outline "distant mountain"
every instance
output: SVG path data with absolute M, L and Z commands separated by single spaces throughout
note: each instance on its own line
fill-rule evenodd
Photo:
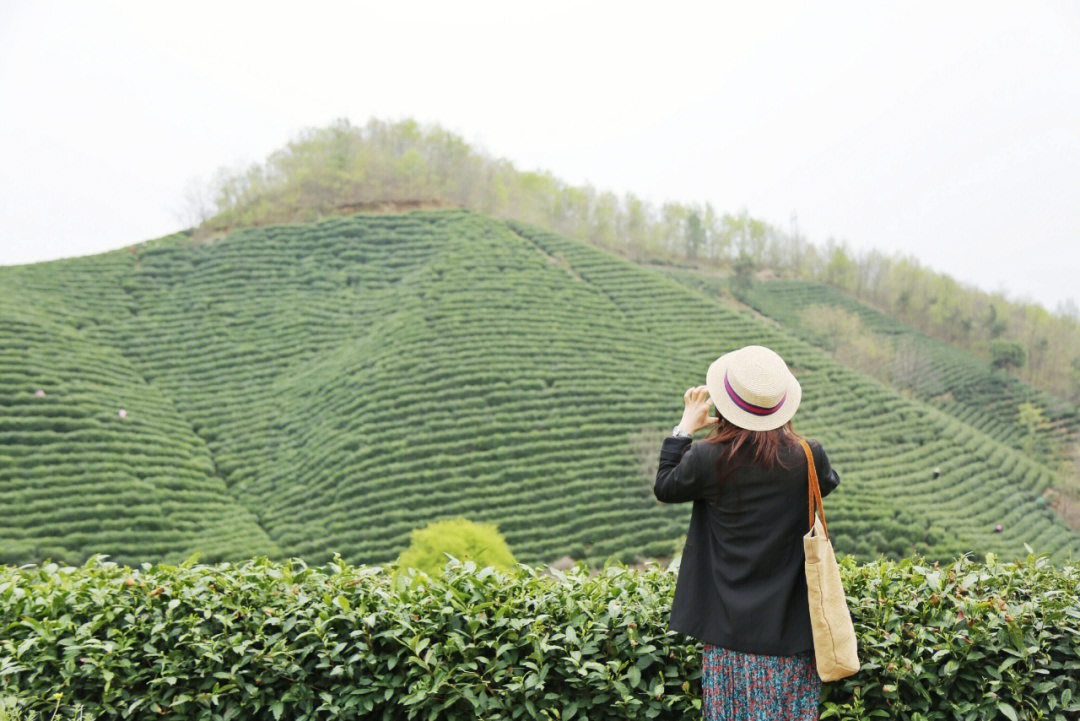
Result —
M 200 242 L 182 234 L 91 257 L 0 268 L 0 505 L 0 561 L 17 562 L 51 558 L 79 562 L 95 552 L 126 562 L 180 559 L 198 549 L 204 560 L 298 556 L 320 564 L 339 551 L 352 562 L 385 562 L 405 547 L 410 530 L 433 519 L 459 515 L 499 524 L 519 560 L 548 562 L 566 554 L 592 561 L 670 555 L 686 526 L 691 505 L 660 505 L 650 492 L 660 439 L 679 418 L 684 388 L 702 382 L 707 365 L 721 353 L 753 342 L 773 347 L 787 360 L 805 389 L 795 427 L 822 441 L 843 482 L 827 503 L 830 530 L 840 552 L 900 556 L 916 550 L 944 560 L 960 552 L 1026 555 L 1025 543 L 1060 560 L 1080 555 L 1080 540 L 1040 498 L 1054 472 L 1000 434 L 845 367 L 799 333 L 584 242 L 527 225 L 457 209 L 339 216 L 313 223 L 237 230 L 218 240 Z

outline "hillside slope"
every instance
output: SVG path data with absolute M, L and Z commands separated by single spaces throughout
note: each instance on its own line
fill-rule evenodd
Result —
M 830 307 L 840 309 L 859 318 L 862 328 L 893 346 L 888 373 L 912 389 L 915 394 L 962 420 L 976 426 L 1005 443 L 1047 460 L 1047 456 L 1075 446 L 1080 438 L 1080 416 L 1075 408 L 1007 373 L 993 369 L 988 363 L 944 342 L 921 333 L 900 321 L 824 284 L 805 281 L 773 281 L 756 285 L 746 297 L 753 307 L 805 335 L 807 339 L 820 345 L 828 341 L 810 325 L 800 321 L 799 309 Z M 1021 417 L 1020 409 L 1024 403 L 1032 403 L 1039 411 L 1044 424 L 1032 435 Z
M 1080 488 L 1080 410 L 960 349 L 925 334 L 835 288 L 814 281 L 772 280 L 758 283 L 737 292 L 739 300 L 808 341 L 829 351 L 834 358 L 936 407 L 964 423 L 970 424 L 1060 474 L 1067 488 Z M 665 269 L 668 274 L 685 284 L 711 294 L 731 293 L 730 278 L 678 269 Z
M 685 529 L 691 505 L 665 506 L 654 501 L 647 464 L 658 451 L 660 437 L 679 417 L 682 393 L 719 353 L 750 343 L 768 344 L 786 357 L 805 389 L 796 427 L 824 443 L 844 483 L 829 502 L 830 526 L 839 551 L 899 555 L 916 549 L 944 559 L 962 551 L 1025 555 L 1024 542 L 1059 559 L 1080 553 L 1080 538 L 1035 500 L 1050 481 L 1050 472 L 1012 447 L 838 364 L 820 349 L 788 332 L 738 311 L 661 274 L 586 244 L 527 225 L 457 210 L 337 217 L 316 223 L 237 231 L 217 242 L 195 243 L 181 235 L 98 256 L 0 269 L 0 293 L 33 322 L 56 329 L 49 353 L 25 361 L 22 373 L 0 375 L 0 423 L 15 426 L 34 390 L 65 365 L 114 373 L 125 397 L 94 396 L 95 409 L 126 402 L 129 420 L 156 412 L 158 453 L 179 469 L 195 454 L 201 475 L 174 473 L 176 490 L 210 482 L 237 520 L 226 528 L 236 558 L 263 552 L 324 562 L 337 550 L 353 562 L 388 561 L 407 543 L 409 529 L 454 514 L 499 524 L 521 561 L 667 554 Z M 30 501 L 19 492 L 27 474 L 55 505 L 111 504 L 68 489 L 57 458 L 26 435 L 10 435 L 2 448 L 23 469 L 0 484 L 0 502 L 21 512 Z M 163 546 L 125 544 L 105 536 L 65 536 L 61 519 L 46 536 L 36 537 L 33 523 L 0 527 L 0 545 L 19 542 L 28 559 L 46 549 L 79 560 L 93 549 L 129 561 L 158 558 Z M 192 548 L 191 532 L 215 538 L 225 510 L 174 530 L 173 551 Z M 13 347 L 35 336 L 24 324 L 0 324 L 0 341 Z M 46 397 L 70 414 L 90 401 L 55 391 Z M 118 445 L 115 462 L 129 463 L 145 454 Z M 130 494 L 115 493 L 113 506 L 142 490 L 129 478 Z M 173 509 L 147 494 L 146 504 Z

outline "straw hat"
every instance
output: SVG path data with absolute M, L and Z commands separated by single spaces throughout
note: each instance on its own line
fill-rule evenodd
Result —
M 778 428 L 792 418 L 801 400 L 801 386 L 779 354 L 763 346 L 751 345 L 722 355 L 711 364 L 707 372 L 706 383 L 711 399 L 719 414 L 736 426 L 755 431 L 763 431 Z

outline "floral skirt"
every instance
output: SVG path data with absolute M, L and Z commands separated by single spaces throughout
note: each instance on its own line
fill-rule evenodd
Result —
M 731 721 L 816 721 L 819 717 L 819 706 L 822 683 L 816 669 L 816 662 L 813 650 L 793 656 L 773 655 L 760 655 L 736 651 L 705 643 L 702 662 L 703 719 Z

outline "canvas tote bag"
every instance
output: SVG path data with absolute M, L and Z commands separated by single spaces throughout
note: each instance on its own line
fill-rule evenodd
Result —
M 857 652 L 857 642 L 838 567 L 827 531 L 823 506 L 816 470 L 810 446 L 804 439 L 801 443 L 807 458 L 809 481 L 809 514 L 810 530 L 803 538 L 808 597 L 817 670 L 822 681 L 835 681 L 855 674 L 860 668 Z M 819 513 L 815 519 L 815 502 Z

